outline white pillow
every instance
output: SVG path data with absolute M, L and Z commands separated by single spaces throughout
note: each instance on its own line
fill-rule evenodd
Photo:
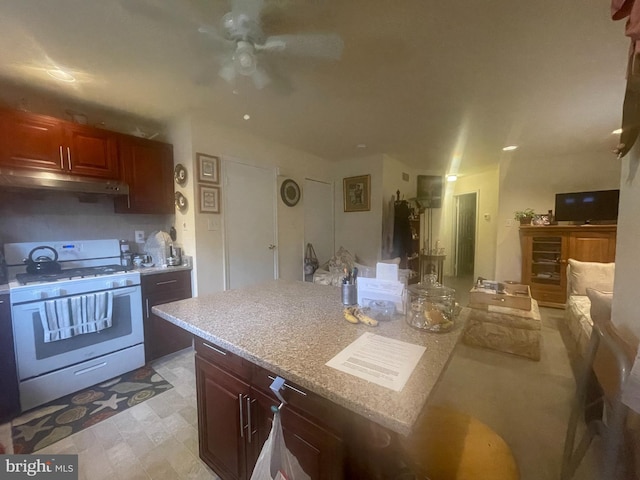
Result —
M 593 322 L 597 324 L 602 328 L 611 321 L 611 308 L 613 293 L 611 292 L 605 292 L 591 288 L 587 288 L 586 293 L 591 303 L 590 312 L 590 316 Z
M 569 295 L 587 295 L 586 289 L 591 288 L 602 291 L 613 291 L 613 287 L 615 272 L 615 263 L 585 262 L 569 259 L 569 285 L 570 283 Z

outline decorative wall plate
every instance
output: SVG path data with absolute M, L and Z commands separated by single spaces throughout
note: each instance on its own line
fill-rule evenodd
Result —
M 179 192 L 175 192 L 175 205 L 178 209 L 179 211 L 184 212 L 186 211 L 188 207 L 188 203 L 187 199 L 183 194 Z
M 292 207 L 296 205 L 299 201 L 301 196 L 300 189 L 298 185 L 293 179 L 287 179 L 282 183 L 280 191 L 281 197 L 284 203 L 288 206 Z
M 185 186 L 187 182 L 187 171 L 185 167 L 181 164 L 177 164 L 175 167 L 174 172 L 174 177 L 177 184 L 181 186 Z

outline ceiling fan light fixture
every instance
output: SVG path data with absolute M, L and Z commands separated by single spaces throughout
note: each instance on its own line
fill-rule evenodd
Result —
M 233 56 L 233 61 L 237 71 L 239 73 L 246 76 L 251 76 L 256 71 L 257 63 L 253 47 L 249 42 L 240 41 Z

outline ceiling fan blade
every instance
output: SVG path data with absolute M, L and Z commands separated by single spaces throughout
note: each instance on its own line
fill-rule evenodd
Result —
M 290 34 L 269 36 L 263 45 L 255 45 L 256 50 L 266 50 L 272 52 L 280 52 L 291 55 L 304 56 L 337 60 L 341 58 L 344 45 L 342 38 L 338 34 L 333 33 L 329 34 Z
M 236 69 L 232 59 L 227 59 L 223 62 L 218 74 L 219 76 L 229 83 L 233 83 L 237 75 Z
M 265 70 L 259 66 L 255 70 L 251 75 L 251 77 L 255 87 L 259 90 L 263 89 L 267 85 L 272 81 L 269 76 Z
M 203 25 L 198 28 L 198 32 L 205 38 L 208 40 L 211 40 L 220 46 L 231 47 L 235 46 L 235 42 L 226 38 L 220 31 L 219 29 L 214 26 L 210 25 Z

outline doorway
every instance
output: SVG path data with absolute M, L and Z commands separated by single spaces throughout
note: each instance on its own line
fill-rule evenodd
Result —
M 276 169 L 255 166 L 233 161 L 226 161 L 224 174 L 225 216 L 225 258 L 226 268 L 225 289 L 235 289 L 277 278 L 277 270 L 276 197 Z
M 455 196 L 455 209 L 454 234 L 455 244 L 454 273 L 456 277 L 465 277 L 469 276 L 473 277 L 474 271 L 476 236 L 477 198 L 477 193 L 469 193 Z
M 303 196 L 304 194 L 304 247 L 308 243 L 312 244 L 320 265 L 322 265 L 332 257 L 335 251 L 334 226 L 334 205 L 333 184 L 308 178 L 304 180 Z

